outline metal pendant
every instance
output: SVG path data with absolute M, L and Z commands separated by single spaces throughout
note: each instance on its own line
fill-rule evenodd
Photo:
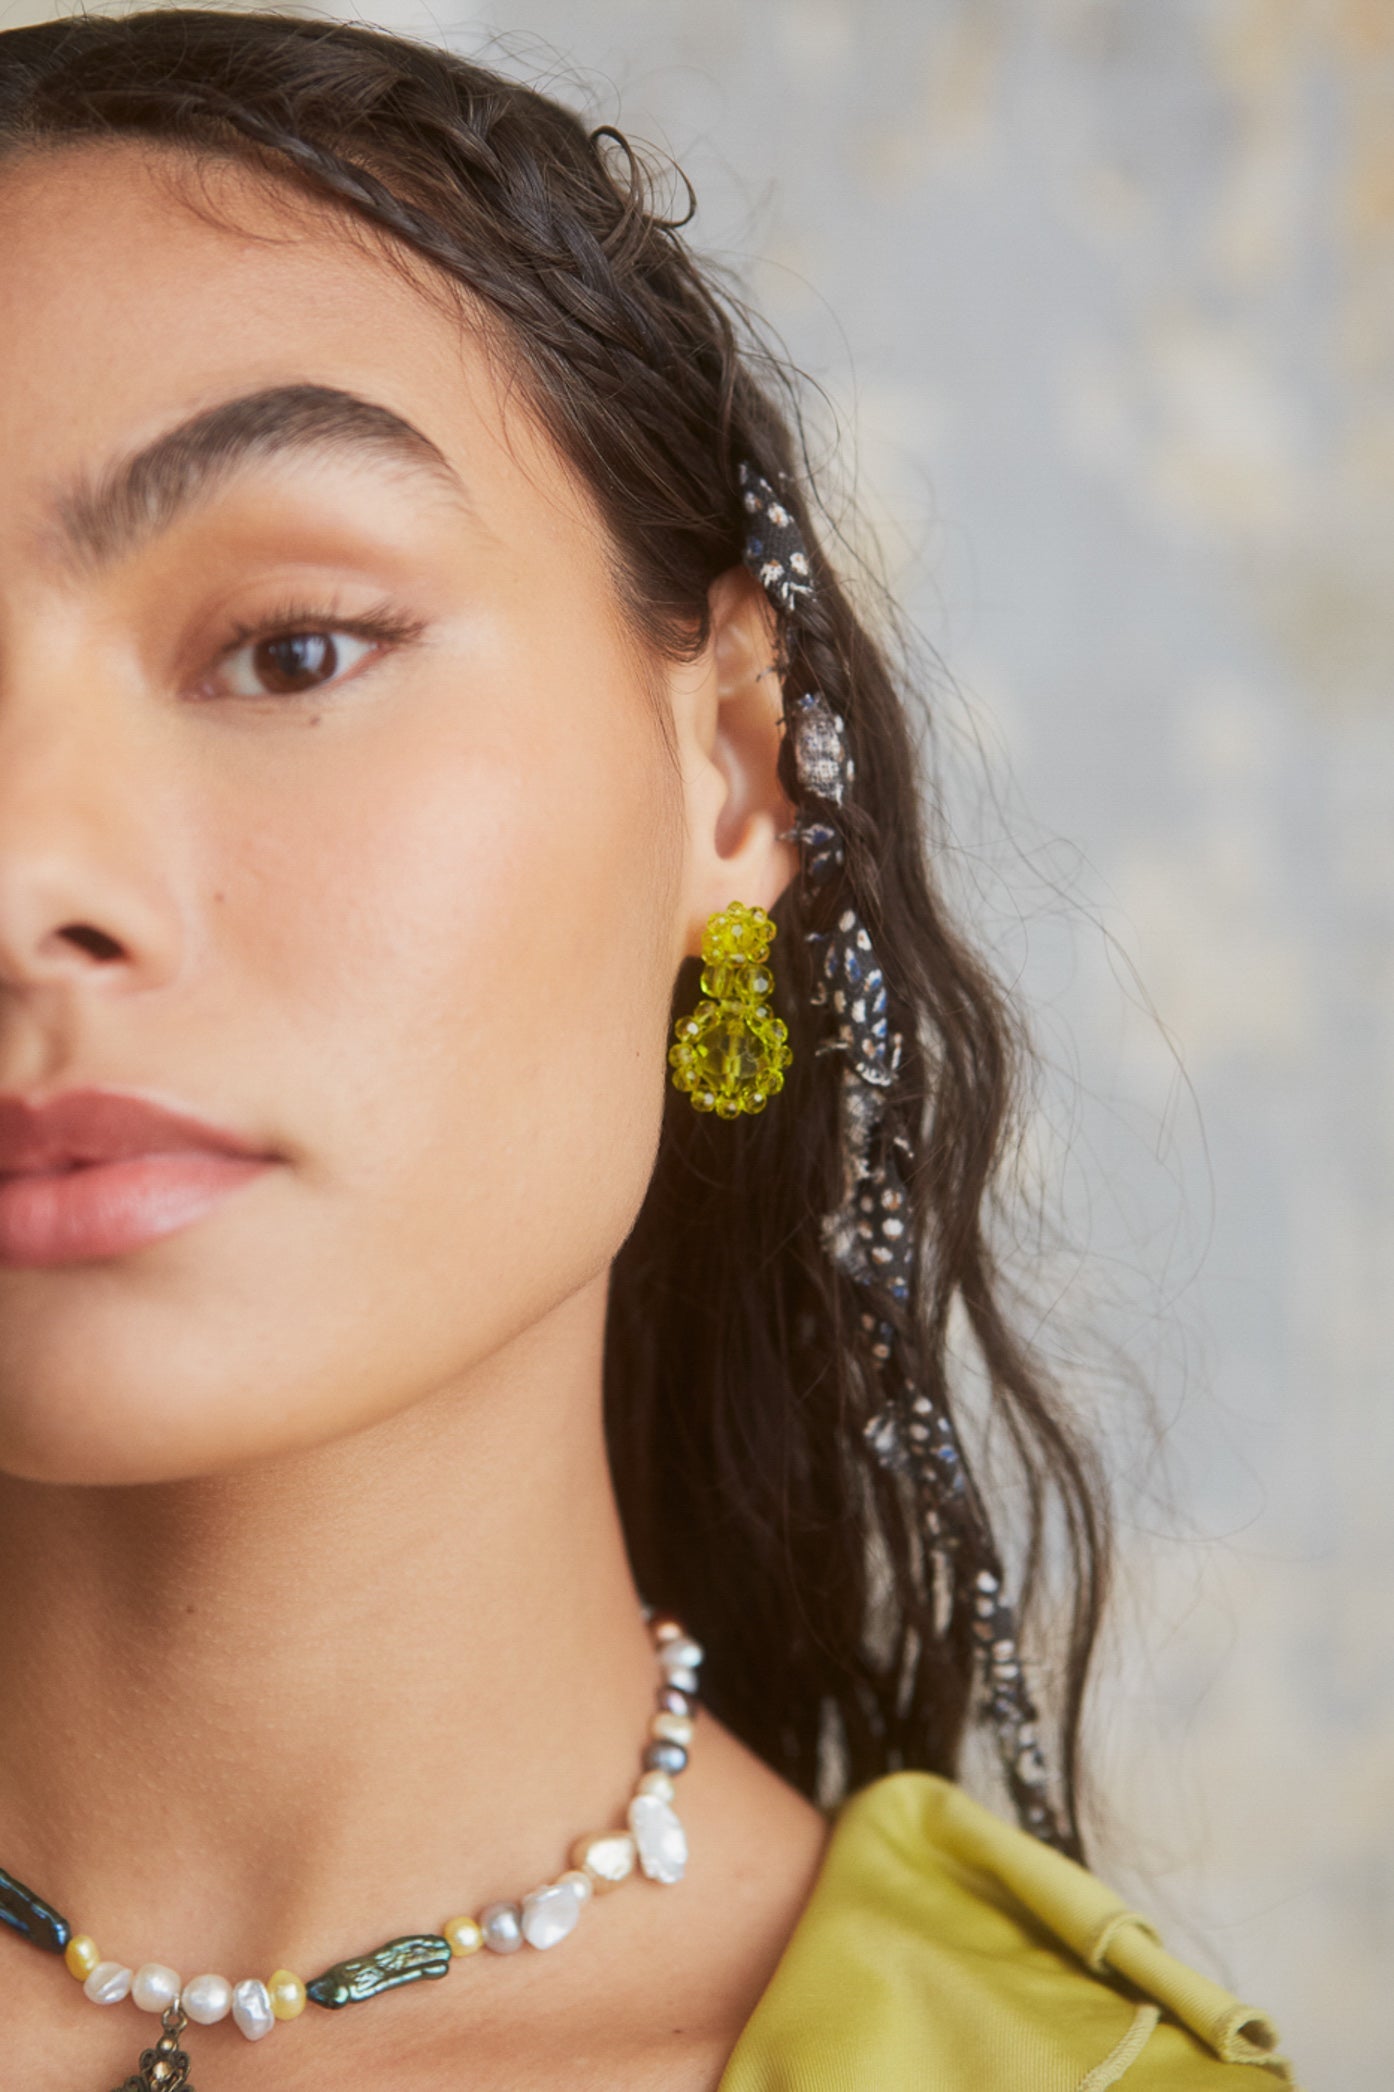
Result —
M 114 2092 L 196 2092 L 188 2076 L 190 2066 L 189 2057 L 177 2044 L 189 2021 L 178 2003 L 166 2007 L 161 2019 L 163 2031 L 154 2047 L 142 2052 L 139 2070 L 126 2079 Z

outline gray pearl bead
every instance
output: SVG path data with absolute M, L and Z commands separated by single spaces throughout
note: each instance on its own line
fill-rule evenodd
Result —
M 499 1953 L 509 1953 L 519 1950 L 523 1944 L 523 1934 L 521 1928 L 521 1907 L 516 1901 L 497 1901 L 485 1907 L 477 1916 L 486 1946 Z
M 688 1753 L 685 1747 L 670 1740 L 654 1740 L 645 1747 L 642 1760 L 645 1769 L 660 1771 L 670 1775 L 677 1775 L 687 1766 Z

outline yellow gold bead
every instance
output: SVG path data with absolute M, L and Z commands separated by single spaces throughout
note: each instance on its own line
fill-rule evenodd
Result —
M 76 1979 L 84 1981 L 100 1963 L 101 1955 L 95 1942 L 89 1935 L 77 1934 L 70 1938 L 64 1950 L 65 1964 Z
M 305 2008 L 307 1997 L 305 1985 L 299 1977 L 288 1970 L 280 1969 L 273 1973 L 267 1984 L 273 2015 L 279 2021 L 291 2020 L 299 2016 Z
M 483 1931 L 475 1919 L 466 1914 L 450 1918 L 441 1928 L 441 1933 L 449 1945 L 453 1956 L 458 1958 L 470 1955 L 480 1950 L 484 1943 Z

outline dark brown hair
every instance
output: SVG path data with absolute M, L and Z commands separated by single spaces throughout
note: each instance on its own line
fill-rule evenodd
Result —
M 961 1563 L 950 1618 L 936 1623 L 930 1553 L 909 1491 L 870 1458 L 862 1434 L 879 1390 L 856 1287 L 828 1257 L 818 1222 L 842 1195 L 837 1054 L 816 1054 L 809 931 L 823 929 L 850 892 L 871 933 L 906 1050 L 894 1108 L 913 1145 L 907 1185 L 922 1256 L 905 1314 L 921 1386 L 952 1413 L 950 1315 L 966 1317 L 991 1405 L 1023 1478 L 1023 1627 L 1057 1528 L 1068 1598 L 1056 1706 L 1067 1846 L 1079 1857 L 1080 1711 L 1107 1580 L 1108 1514 L 1098 1458 L 1010 1315 L 985 1220 L 1031 1053 L 1025 1023 L 952 919 L 935 883 L 912 712 L 917 692 L 853 602 L 820 537 L 796 381 L 745 307 L 656 208 L 655 174 L 618 133 L 492 71 L 426 44 L 354 24 L 262 12 L 167 8 L 107 17 L 76 16 L 0 33 L 0 155 L 103 137 L 161 141 L 201 161 L 228 154 L 426 257 L 496 324 L 535 411 L 607 524 L 623 601 L 641 642 L 676 659 L 706 644 L 710 584 L 742 559 L 746 528 L 737 469 L 746 458 L 779 487 L 809 546 L 817 595 L 785 637 L 785 697 L 817 689 L 846 721 L 858 782 L 842 813 L 846 871 L 825 890 L 796 877 L 775 907 L 777 996 L 794 1055 L 784 1090 L 760 1117 L 703 1118 L 670 1084 L 657 1166 L 641 1213 L 614 1265 L 604 1366 L 608 1447 L 636 1582 L 649 1600 L 676 1611 L 708 1648 L 703 1694 L 715 1713 L 797 1787 L 827 1803 L 882 1772 L 907 1766 L 956 1773 L 974 1691 L 971 1557 Z M 697 1000 L 696 960 L 675 981 L 674 1015 Z M 800 798 L 787 734 L 779 762 L 791 801 Z

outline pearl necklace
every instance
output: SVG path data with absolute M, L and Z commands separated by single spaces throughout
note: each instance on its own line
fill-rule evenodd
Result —
M 438 1932 L 395 1938 L 373 1952 L 338 1962 L 308 1984 L 285 1968 L 234 1983 L 212 1972 L 183 1981 L 173 1968 L 152 1960 L 135 1969 L 102 1957 L 94 1940 L 0 1868 L 0 1920 L 40 1948 L 61 1955 L 89 1999 L 104 2007 L 130 1997 L 140 2009 L 161 2015 L 162 2034 L 117 2092 L 192 2092 L 189 2058 L 178 2043 L 189 2021 L 208 2026 L 230 2015 L 247 2040 L 260 2040 L 280 2022 L 297 2019 L 309 2001 L 333 2010 L 422 1979 L 443 1977 L 455 1963 L 486 1949 L 505 1955 L 525 1946 L 547 1950 L 569 1935 L 591 1898 L 619 1886 L 639 1868 L 648 1879 L 670 1885 L 683 1878 L 688 1854 L 685 1830 L 672 1805 L 675 1778 L 687 1765 L 703 1650 L 675 1618 L 643 1607 L 662 1674 L 642 1767 L 626 1811 L 626 1826 L 587 1834 L 573 1842 L 568 1869 L 514 1901 L 492 1901 L 473 1915 L 451 1916 Z

